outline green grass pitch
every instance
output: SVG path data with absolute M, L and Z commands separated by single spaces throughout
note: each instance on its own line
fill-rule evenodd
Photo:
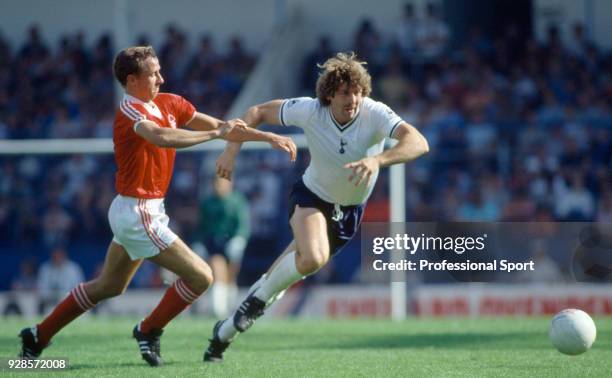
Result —
M 583 355 L 572 357 L 559 354 L 549 343 L 547 333 L 549 318 L 413 319 L 398 323 L 378 320 L 262 320 L 246 334 L 240 336 L 228 350 L 222 364 L 202 363 L 202 356 L 214 321 L 192 317 L 181 317 L 168 326 L 162 338 L 162 354 L 167 365 L 156 369 L 148 367 L 140 357 L 135 341 L 131 337 L 131 330 L 138 319 L 85 317 L 70 325 L 54 339 L 54 344 L 44 352 L 43 357 L 69 357 L 71 369 L 67 372 L 48 372 L 44 375 L 68 376 L 128 376 L 132 377 L 149 376 L 181 377 L 201 375 L 220 377 L 308 377 L 313 376 L 338 377 L 477 376 L 506 377 L 527 376 L 548 377 L 609 376 L 612 371 L 612 318 L 594 318 L 598 328 L 597 341 L 592 349 Z M 17 332 L 30 323 L 25 320 L 3 320 L 0 329 L 0 357 L 14 357 L 18 348 Z M 22 377 L 31 374 L 15 373 L 14 376 Z

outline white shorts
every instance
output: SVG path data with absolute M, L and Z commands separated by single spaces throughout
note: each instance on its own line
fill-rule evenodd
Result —
M 113 241 L 126 249 L 131 259 L 134 260 L 152 257 L 169 247 L 178 237 L 168 228 L 169 218 L 165 213 L 165 209 L 163 199 L 142 199 L 117 195 L 112 202 L 108 212 L 109 223 L 114 236 Z

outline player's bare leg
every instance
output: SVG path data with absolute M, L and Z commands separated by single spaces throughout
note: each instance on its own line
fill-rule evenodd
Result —
M 206 291 L 213 281 L 212 272 L 209 266 L 179 238 L 156 256 L 149 258 L 149 260 L 171 271 L 179 277 L 166 292 L 160 302 L 150 315 L 134 327 L 133 336 L 138 342 L 142 358 L 152 366 L 159 366 L 163 364 L 160 348 L 160 338 L 163 332 L 163 328 L 175 317 Z
M 273 301 L 286 289 L 306 276 L 315 273 L 328 262 L 330 254 L 326 219 L 318 209 L 312 208 L 301 208 L 297 205 L 290 222 L 295 239 L 274 263 L 266 275 L 252 286 L 247 297 L 233 315 L 224 321 L 216 324 L 210 346 L 205 353 L 204 360 L 213 362 L 222 361 L 222 354 L 237 334 L 245 331 L 252 326 L 256 319 L 262 315 L 266 305 Z
M 22 330 L 20 334 L 22 341 L 22 349 L 20 355 L 25 358 L 37 358 L 48 344 L 53 336 L 69 323 L 85 312 L 93 307 L 102 300 L 122 294 L 125 290 L 143 260 L 131 260 L 123 246 L 111 241 L 101 274 L 95 279 L 77 286 L 53 310 L 41 323 L 34 327 Z
M 131 260 L 127 252 L 124 247 L 114 242 L 111 242 L 101 273 L 98 277 L 91 281 L 85 283 L 85 291 L 94 302 L 98 302 L 104 299 L 109 298 L 123 294 L 128 286 L 137 270 L 144 260 Z
M 169 270 L 188 283 L 192 289 L 199 294 L 204 293 L 213 282 L 213 275 L 210 266 L 179 238 L 159 254 L 148 259 L 149 260 Z

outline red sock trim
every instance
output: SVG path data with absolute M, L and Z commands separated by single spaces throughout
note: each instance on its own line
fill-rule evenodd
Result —
M 94 307 L 96 305 L 91 300 L 88 295 L 84 288 L 84 284 L 82 283 L 74 288 L 70 293 L 74 298 L 79 306 L 84 312 Z
M 191 303 L 196 300 L 199 296 L 200 295 L 195 294 L 193 291 L 186 282 L 182 279 L 178 279 L 174 284 L 175 288 L 176 288 L 177 292 L 185 302 Z
M 48 344 L 52 337 L 57 333 L 65 326 L 95 305 L 85 290 L 83 282 L 74 288 L 52 311 L 37 327 L 38 333 L 38 340 L 40 344 L 44 346 Z
M 151 313 L 151 314 L 140 323 L 140 332 L 147 333 L 154 329 L 162 329 L 175 317 L 191 304 L 198 297 L 185 281 L 179 278 L 172 286 L 167 289 L 163 297 L 155 309 Z

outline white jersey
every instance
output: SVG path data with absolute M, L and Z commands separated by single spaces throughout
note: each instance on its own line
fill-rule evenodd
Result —
M 385 138 L 391 137 L 396 127 L 404 121 L 386 105 L 368 98 L 364 98 L 354 119 L 345 125 L 341 125 L 334 119 L 330 106 L 322 106 L 317 99 L 302 97 L 285 100 L 280 107 L 279 119 L 282 125 L 291 125 L 303 128 L 308 144 L 311 160 L 303 176 L 304 185 L 321 199 L 327 202 L 344 206 L 364 204 L 370 195 L 376 182 L 377 174 L 371 178 L 369 186 L 362 183 L 357 187 L 347 180 L 353 171 L 343 167 L 346 163 L 354 162 L 366 157 L 375 156 L 383 151 Z

